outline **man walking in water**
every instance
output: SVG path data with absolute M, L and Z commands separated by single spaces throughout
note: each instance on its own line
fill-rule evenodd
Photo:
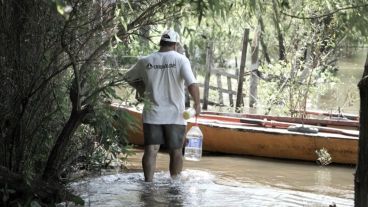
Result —
M 179 42 L 179 34 L 172 30 L 166 30 L 161 37 L 159 51 L 142 58 L 127 72 L 127 79 L 134 87 L 134 82 L 143 81 L 145 88 L 145 98 L 149 100 L 149 104 L 145 104 L 143 111 L 144 153 L 142 163 L 146 183 L 152 181 L 156 165 L 156 157 L 161 144 L 165 144 L 168 148 L 170 156 L 170 162 L 169 166 L 171 178 L 174 178 L 181 173 L 183 166 L 183 161 L 182 150 L 186 128 L 186 122 L 183 117 L 183 113 L 185 109 L 185 86 L 194 100 L 194 107 L 197 116 L 201 112 L 199 89 L 191 68 L 189 60 L 183 55 L 176 52 Z

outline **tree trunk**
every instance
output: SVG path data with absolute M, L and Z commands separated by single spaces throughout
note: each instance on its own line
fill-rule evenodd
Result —
M 367 126 L 368 122 L 368 52 L 364 68 L 363 78 L 358 85 L 360 92 L 360 126 L 364 127 L 360 127 L 359 142 L 359 148 L 358 161 L 356 170 L 354 184 L 355 182 L 355 206 L 359 207 L 362 206 L 368 206 L 368 128 L 363 126 Z
M 48 158 L 48 159 L 43 175 L 43 179 L 47 181 L 48 180 L 57 180 L 57 178 L 61 172 L 60 173 L 63 157 L 64 159 L 65 152 L 72 136 L 81 123 L 81 122 L 86 114 L 87 114 L 86 110 L 79 112 L 73 109 L 69 118 L 62 131 L 58 137 L 56 142 Z
M 257 30 L 254 35 L 254 37 L 252 41 L 251 52 L 251 65 L 250 70 L 251 74 L 250 79 L 250 86 L 249 103 L 249 107 L 254 108 L 256 108 L 255 107 L 257 100 L 257 93 L 259 77 L 258 74 L 258 66 L 259 62 L 258 58 L 259 50 L 259 31 Z
M 285 52 L 284 39 L 280 26 L 280 18 L 278 10 L 277 2 L 274 0 L 272 0 L 273 8 L 274 12 L 274 16 L 273 18 L 275 26 L 277 33 L 278 40 L 279 46 L 279 60 L 285 60 L 286 57 Z
M 267 63 L 270 64 L 271 62 L 270 56 L 269 55 L 267 46 L 264 40 L 265 28 L 265 27 L 262 16 L 260 14 L 259 18 L 259 22 L 261 30 L 260 35 L 260 43 L 262 48 L 262 52 Z

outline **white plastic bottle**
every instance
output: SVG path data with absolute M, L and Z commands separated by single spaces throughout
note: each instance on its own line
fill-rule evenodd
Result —
M 186 121 L 187 120 L 194 117 L 196 113 L 195 109 L 194 108 L 190 108 L 186 110 L 183 112 L 183 117 Z
M 197 124 L 191 127 L 191 129 L 187 132 L 186 137 L 186 143 L 185 147 L 184 156 L 185 160 L 198 161 L 201 159 L 202 155 L 202 154 L 203 134 Z

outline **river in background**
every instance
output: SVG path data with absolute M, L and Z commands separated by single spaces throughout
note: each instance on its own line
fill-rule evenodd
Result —
M 125 163 L 128 169 L 128 173 L 119 172 L 95 178 L 89 178 L 71 185 L 71 187 L 85 199 L 87 206 L 117 207 L 122 206 L 153 207 L 180 206 L 193 207 L 201 206 L 236 207 L 243 206 L 247 207 L 284 206 L 333 206 L 342 207 L 354 205 L 354 166 L 348 165 L 336 165 L 320 166 L 312 162 L 292 161 L 261 158 L 256 157 L 207 154 L 199 162 L 185 161 L 184 169 L 180 178 L 174 181 L 170 178 L 168 170 L 168 155 L 164 152 L 160 152 L 157 158 L 157 168 L 153 183 L 145 183 L 141 167 L 142 149 L 136 149 L 136 154 L 128 159 Z M 339 63 L 340 69 L 337 73 L 342 82 L 330 88 L 328 95 L 321 96 L 315 109 L 336 111 L 339 106 L 343 112 L 357 114 L 359 110 L 359 96 L 357 84 L 362 75 L 367 49 L 359 49 L 356 55 L 340 59 Z
M 368 48 L 356 48 L 353 55 L 348 56 L 344 56 L 339 58 L 338 65 L 339 69 L 336 76 L 340 79 L 340 82 L 330 87 L 326 93 L 326 95 L 320 96 L 316 105 L 312 106 L 313 109 L 321 110 L 323 111 L 338 112 L 338 108 L 340 108 L 341 112 L 356 114 L 360 113 L 359 112 L 360 102 L 359 91 L 357 85 L 362 77 L 365 62 L 368 50 Z

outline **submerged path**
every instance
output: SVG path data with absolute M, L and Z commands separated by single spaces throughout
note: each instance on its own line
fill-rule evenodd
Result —
M 96 206 L 197 206 L 307 206 L 328 206 L 332 204 L 339 206 L 353 206 L 353 178 L 354 166 L 328 166 L 322 167 L 310 162 L 300 162 L 247 157 L 216 155 L 208 155 L 198 162 L 185 161 L 184 170 L 181 177 L 175 181 L 171 179 L 168 172 L 168 154 L 160 152 L 157 158 L 157 172 L 153 183 L 143 183 L 143 174 L 141 170 L 141 164 L 142 151 L 138 150 L 136 154 L 128 159 L 127 166 L 133 172 L 108 175 L 89 179 L 73 184 L 72 187 L 79 192 L 85 200 L 87 205 Z

